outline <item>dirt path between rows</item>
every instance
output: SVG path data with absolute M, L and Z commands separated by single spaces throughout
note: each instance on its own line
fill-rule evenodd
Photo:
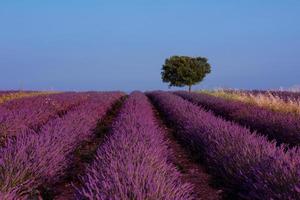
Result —
M 222 200 L 222 190 L 212 187 L 212 177 L 206 172 L 205 167 L 200 164 L 192 155 L 189 151 L 184 148 L 178 141 L 176 137 L 176 130 L 168 126 L 160 112 L 157 109 L 153 107 L 153 109 L 157 117 L 157 121 L 160 127 L 163 131 L 167 140 L 168 140 L 169 146 L 172 156 L 169 161 L 174 164 L 182 175 L 182 181 L 186 183 L 191 183 L 194 188 L 194 192 L 196 199 L 203 200 Z

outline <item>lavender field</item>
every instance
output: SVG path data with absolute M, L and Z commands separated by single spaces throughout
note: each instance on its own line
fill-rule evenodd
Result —
M 65 92 L 55 93 L 35 92 L 31 96 L 29 92 L 22 92 L 21 98 L 18 91 L 0 91 L 0 98 L 9 95 L 0 105 L 0 199 L 6 200 L 23 199 L 102 199 L 167 199 L 171 200 L 182 199 L 237 199 L 260 200 L 264 199 L 293 200 L 300 199 L 300 153 L 298 149 L 300 142 L 300 118 L 298 114 L 272 109 L 264 104 L 259 105 L 240 100 L 227 98 L 223 96 L 204 92 L 170 92 L 156 91 L 143 93 L 138 91 L 128 94 L 121 92 Z M 286 102 L 285 106 L 298 101 L 296 93 L 282 92 L 272 93 L 278 102 Z M 258 91 L 240 91 L 244 93 L 257 95 Z M 259 95 L 270 95 L 270 93 L 261 91 Z M 233 91 L 224 91 L 230 95 Z

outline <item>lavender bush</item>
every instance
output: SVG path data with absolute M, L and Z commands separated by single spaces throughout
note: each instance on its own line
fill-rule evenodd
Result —
M 13 140 L 8 140 L 5 145 L 5 148 L 2 148 L 0 154 L 0 196 L 15 199 L 27 199 L 29 194 L 42 184 L 54 183 L 63 175 L 65 170 L 68 166 L 72 157 L 72 153 L 81 142 L 90 137 L 93 133 L 93 129 L 96 128 L 97 123 L 105 114 L 115 101 L 123 95 L 122 93 L 98 93 L 90 94 L 88 100 L 65 115 L 61 118 L 56 118 L 51 120 L 42 127 L 39 134 L 23 134 Z
M 300 155 L 298 150 L 293 148 L 285 152 L 283 146 L 277 147 L 274 142 L 270 142 L 264 137 L 251 132 L 247 129 L 232 123 L 216 117 L 212 113 L 204 111 L 201 107 L 194 105 L 178 96 L 169 93 L 158 92 L 148 94 L 155 104 L 164 114 L 169 123 L 178 129 L 178 136 L 190 149 L 203 158 L 210 172 L 223 181 L 225 186 L 233 193 L 237 194 L 239 198 L 253 200 L 269 199 L 284 200 L 300 199 Z
M 112 127 L 111 135 L 104 144 L 99 147 L 95 160 L 88 168 L 85 175 L 82 179 L 82 187 L 77 189 L 77 199 L 89 199 L 93 200 L 120 199 L 124 200 L 131 199 L 159 199 L 174 200 L 183 199 L 185 200 L 192 199 L 191 192 L 191 186 L 188 184 L 183 184 L 180 179 L 180 174 L 172 164 L 168 162 L 169 153 L 166 140 L 164 139 L 162 131 L 158 128 L 152 108 L 146 96 L 138 92 L 133 92 L 125 103 Z
M 237 101 L 233 101 L 220 98 L 205 94 L 190 93 L 184 92 L 176 92 L 176 94 L 198 105 L 200 105 L 207 109 L 212 110 L 216 114 L 225 118 L 226 119 L 231 120 L 249 128 L 253 131 L 255 130 L 262 134 L 268 136 L 270 140 L 274 139 L 280 144 L 285 143 L 291 146 L 296 146 L 300 144 L 300 118 L 295 116 L 290 115 L 285 113 L 274 112 L 264 108 L 252 105 Z

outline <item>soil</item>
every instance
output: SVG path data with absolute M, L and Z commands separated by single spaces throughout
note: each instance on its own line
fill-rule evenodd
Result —
M 154 107 L 153 109 L 157 116 L 157 120 L 160 127 L 162 129 L 169 144 L 169 147 L 172 155 L 170 158 L 170 162 L 174 164 L 182 175 L 182 180 L 183 182 L 192 184 L 194 189 L 193 190 L 196 199 L 203 200 L 218 200 L 222 199 L 222 189 L 213 187 L 213 181 L 211 176 L 206 172 L 205 168 L 190 152 L 181 145 L 179 141 L 176 137 L 176 130 L 168 125 L 163 118 L 163 117 Z

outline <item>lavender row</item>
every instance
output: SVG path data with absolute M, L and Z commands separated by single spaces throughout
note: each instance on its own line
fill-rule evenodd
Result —
M 260 107 L 237 101 L 228 100 L 213 96 L 205 94 L 201 94 L 182 92 L 176 92 L 176 94 L 194 103 L 212 111 L 216 114 L 223 117 L 228 120 L 231 120 L 249 128 L 253 131 L 255 130 L 264 135 L 268 136 L 271 140 L 275 139 L 279 144 L 285 143 L 291 146 L 296 146 L 300 144 L 300 118 L 296 116 L 288 115 L 290 114 L 276 112 Z
M 61 116 L 71 109 L 77 106 L 82 103 L 88 99 L 89 95 L 88 93 L 62 93 L 60 94 L 45 95 L 34 97 L 30 97 L 21 99 L 13 100 L 9 102 L 5 103 L 0 106 L 0 136 L 3 138 L 30 131 L 34 132 L 38 132 L 40 127 L 44 124 L 51 119 L 56 117 Z
M 39 134 L 24 134 L 14 140 L 7 141 L 5 148 L 1 149 L 0 156 L 0 199 L 26 199 L 35 192 L 38 187 L 42 185 L 53 184 L 62 177 L 72 158 L 72 154 L 79 144 L 93 134 L 93 129 L 95 129 L 98 121 L 104 116 L 113 103 L 123 95 L 122 93 L 96 93 L 90 95 L 88 101 L 71 111 L 61 118 L 50 120 L 47 124 L 43 126 Z
M 164 138 L 163 133 L 159 128 L 155 121 L 155 117 L 150 103 L 145 95 L 139 92 L 133 92 L 125 102 L 116 120 L 112 126 L 111 135 L 104 144 L 99 147 L 95 160 L 88 168 L 85 175 L 82 179 L 83 186 L 77 189 L 77 199 L 97 199 L 101 200 L 108 199 L 168 199 L 172 200 L 181 199 L 192 199 L 191 192 L 191 185 L 181 183 L 180 174 L 176 169 L 168 160 L 170 153 L 167 146 L 167 142 Z
M 239 198 L 252 200 L 269 199 L 280 200 L 284 199 L 289 200 L 296 199 L 300 199 L 300 153 L 297 149 L 293 148 L 286 152 L 282 147 L 276 147 L 275 143 L 268 142 L 266 138 L 251 132 L 247 129 L 217 117 L 210 112 L 206 112 L 201 108 L 173 94 L 160 92 L 148 94 L 155 104 L 164 114 L 167 120 L 178 129 L 178 135 L 189 148 L 204 159 L 209 171 L 221 180 L 231 193 L 235 193 Z

